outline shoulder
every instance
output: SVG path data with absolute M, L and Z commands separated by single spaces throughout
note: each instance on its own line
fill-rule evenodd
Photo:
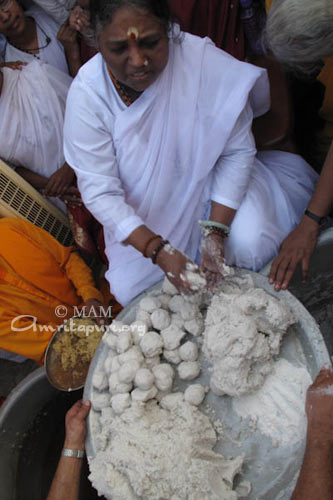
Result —
M 112 87 L 110 83 L 105 63 L 100 53 L 98 53 L 84 65 L 81 68 L 78 74 L 74 80 L 71 86 L 68 97 L 68 101 L 79 99 L 84 99 L 84 95 L 89 96 L 89 101 L 99 101 L 107 103 L 108 108 L 110 103 L 110 95 L 112 92 Z

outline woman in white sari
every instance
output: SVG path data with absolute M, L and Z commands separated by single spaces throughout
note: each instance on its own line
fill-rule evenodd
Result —
M 300 218 L 313 189 L 317 174 L 298 156 L 281 152 L 262 152 L 257 157 L 251 129 L 252 118 L 269 110 L 269 90 L 265 70 L 238 61 L 215 47 L 210 40 L 188 35 L 175 35 L 165 0 L 100 0 L 92 4 L 100 52 L 81 69 L 69 92 L 65 122 L 65 158 L 77 174 L 80 191 L 85 205 L 104 226 L 107 253 L 110 264 L 107 276 L 117 300 L 124 305 L 142 291 L 163 277 L 164 272 L 179 290 L 191 288 L 185 274 L 191 261 L 199 262 L 201 235 L 199 220 L 206 218 L 201 265 L 208 280 L 215 281 L 222 275 L 224 256 L 228 264 L 258 270 L 277 253 L 282 240 Z M 166 244 L 168 239 L 174 248 Z

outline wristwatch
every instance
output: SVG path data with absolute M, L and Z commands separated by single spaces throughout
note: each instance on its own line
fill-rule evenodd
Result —
M 85 452 L 81 450 L 65 448 L 62 451 L 62 456 L 67 457 L 79 458 L 83 458 L 85 454 Z
M 328 217 L 324 216 L 319 216 L 315 214 L 307 209 L 306 209 L 304 213 L 307 216 L 319 224 L 317 225 L 321 225 L 320 226 L 328 220 Z

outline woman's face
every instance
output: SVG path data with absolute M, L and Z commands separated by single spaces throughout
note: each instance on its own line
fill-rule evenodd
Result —
M 0 7 L 0 33 L 4 35 L 9 38 L 14 38 L 21 35 L 25 28 L 25 24 L 26 20 L 23 9 L 20 6 L 15 0 L 5 0 Z
M 122 7 L 115 12 L 111 23 L 104 28 L 99 36 L 99 49 L 115 78 L 120 82 L 137 91 L 144 91 L 154 82 L 165 67 L 168 60 L 168 38 L 164 28 L 159 20 L 142 8 Z

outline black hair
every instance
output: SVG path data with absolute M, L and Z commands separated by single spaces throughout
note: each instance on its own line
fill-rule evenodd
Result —
M 122 7 L 132 7 L 144 9 L 158 19 L 165 29 L 166 33 L 169 33 L 172 29 L 173 19 L 168 5 L 167 0 L 90 0 L 91 22 L 93 28 L 96 34 L 108 24 L 112 21 L 112 17 L 117 10 Z

